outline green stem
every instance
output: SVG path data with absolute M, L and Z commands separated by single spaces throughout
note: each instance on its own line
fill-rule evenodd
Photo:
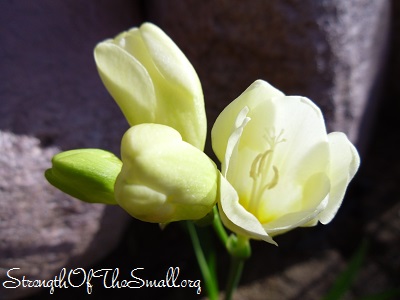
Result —
M 231 257 L 230 270 L 226 289 L 226 293 L 225 300 L 231 300 L 234 292 L 236 289 L 240 280 L 244 265 L 245 261 L 251 256 L 251 249 L 249 239 L 245 237 L 238 235 L 232 234 L 228 239 L 226 246 L 227 250 Z
M 191 240 L 194 250 L 203 278 L 205 282 L 206 289 L 210 300 L 218 300 L 218 292 L 219 294 L 217 283 L 208 264 L 201 246 L 200 242 L 195 226 L 190 220 L 186 222 L 187 227 Z
M 245 260 L 244 259 L 233 256 L 231 256 L 231 261 L 229 274 L 226 291 L 225 300 L 231 300 L 240 280 L 244 265 Z
M 213 211 L 214 215 L 213 224 L 214 229 L 217 234 L 217 235 L 224 246 L 225 247 L 227 243 L 228 239 L 228 235 L 221 221 L 218 211 L 217 206 L 214 206 Z

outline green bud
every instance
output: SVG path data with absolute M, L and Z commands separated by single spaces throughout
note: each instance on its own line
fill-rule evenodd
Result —
M 251 255 L 251 248 L 250 244 L 249 239 L 240 235 L 232 234 L 231 234 L 228 239 L 226 243 L 226 246 L 228 251 L 232 257 L 238 258 L 243 260 L 248 259 Z
M 79 149 L 62 152 L 54 156 L 52 160 L 52 168 L 46 170 L 45 175 L 46 179 L 54 186 L 64 192 L 74 197 L 83 201 L 92 203 L 117 204 L 114 197 L 114 184 L 117 176 L 121 169 L 122 163 L 115 155 L 110 152 L 99 149 Z
M 159 124 L 140 124 L 130 128 L 125 134 L 122 140 L 121 151 L 123 166 L 115 184 L 115 196 L 118 204 L 134 217 L 143 221 L 157 223 L 166 223 L 183 220 L 197 220 L 203 218 L 211 211 L 217 200 L 217 194 L 219 173 L 213 161 L 203 152 L 190 144 L 182 140 L 180 133 L 171 127 Z

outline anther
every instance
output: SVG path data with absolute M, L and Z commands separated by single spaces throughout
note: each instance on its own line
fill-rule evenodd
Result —
M 274 188 L 277 184 L 279 180 L 279 173 L 278 169 L 275 165 L 271 168 L 273 168 L 274 174 L 273 178 L 272 179 L 265 187 L 266 189 L 270 189 Z
M 262 158 L 263 154 L 259 153 L 261 154 L 258 154 L 254 160 L 253 160 L 250 171 L 250 177 L 254 179 L 256 179 L 257 176 L 259 172 L 258 168 L 259 162 Z

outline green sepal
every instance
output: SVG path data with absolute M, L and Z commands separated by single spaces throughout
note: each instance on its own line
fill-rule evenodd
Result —
M 195 220 L 194 222 L 197 226 L 201 227 L 205 227 L 213 224 L 214 220 L 214 212 L 212 209 L 206 216 L 198 220 Z
M 239 235 L 231 234 L 228 239 L 226 243 L 226 247 L 229 253 L 232 257 L 244 260 L 248 259 L 251 255 L 251 248 L 250 243 L 248 238 Z
M 45 176 L 49 183 L 65 193 L 85 202 L 94 203 L 98 203 L 116 205 L 114 194 L 114 186 L 115 180 L 121 169 L 122 163 L 115 155 L 107 151 L 99 149 L 76 149 L 62 152 L 54 156 L 52 160 L 52 168 L 45 170 Z

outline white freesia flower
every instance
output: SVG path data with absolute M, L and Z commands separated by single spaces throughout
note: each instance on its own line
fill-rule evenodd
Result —
M 131 126 L 143 123 L 155 123 L 167 125 L 179 131 L 183 139 L 203 151 L 207 128 L 202 88 L 197 74 L 189 61 L 173 41 L 156 25 L 149 23 L 145 23 L 139 28 L 134 28 L 120 34 L 113 39 L 106 40 L 97 45 L 94 52 L 96 64 L 101 78 L 105 86 L 119 106 Z
M 326 224 L 330 222 L 341 205 L 347 186 L 359 167 L 360 160 L 356 149 L 343 133 L 335 132 L 327 134 L 323 117 L 319 108 L 307 98 L 295 96 L 287 96 L 264 81 L 259 80 L 254 83 L 219 115 L 212 130 L 212 146 L 222 165 L 221 191 L 219 206 L 222 221 L 231 230 L 246 237 L 263 240 L 276 244 L 271 237 L 300 226 L 313 226 L 319 222 Z
M 115 197 L 118 204 L 135 218 L 148 222 L 165 223 L 182 220 L 197 220 L 206 216 L 212 209 L 217 201 L 219 172 L 215 164 L 204 152 L 184 141 L 178 131 L 170 127 L 159 124 L 140 124 L 130 128 L 124 135 L 121 143 L 122 169 L 115 182 Z

